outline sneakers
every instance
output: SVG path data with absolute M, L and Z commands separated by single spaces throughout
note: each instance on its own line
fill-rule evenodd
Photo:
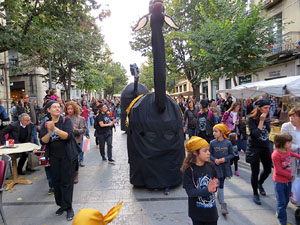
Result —
M 234 174 L 237 176 L 239 176 L 239 172 L 237 171 L 236 170 Z
M 225 203 L 221 203 L 221 211 L 223 215 L 225 215 L 229 214 L 227 207 L 227 204 Z
M 106 157 L 104 155 L 102 158 L 103 161 L 107 161 Z
M 110 162 L 108 163 L 115 163 L 115 160 L 111 159 L 107 160 Z
M 260 198 L 258 194 L 254 195 L 253 195 L 252 199 L 254 203 L 258 204 L 256 205 L 261 205 L 261 203 Z
M 54 188 L 53 187 L 49 189 L 48 194 L 48 195 L 52 195 L 54 192 Z
M 80 167 L 85 167 L 85 166 L 81 161 L 79 164 Z
M 59 208 L 56 212 L 56 216 L 61 216 L 63 214 L 64 210 L 61 208 Z
M 262 185 L 259 184 L 258 187 L 259 191 L 262 196 L 266 196 L 266 193 Z
M 67 214 L 66 219 L 69 221 L 73 220 L 74 216 L 74 212 L 72 208 L 70 208 L 67 210 Z

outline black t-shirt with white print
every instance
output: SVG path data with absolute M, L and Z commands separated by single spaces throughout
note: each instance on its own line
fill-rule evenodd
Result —
M 217 173 L 213 164 L 208 162 L 201 166 L 194 165 L 191 167 L 187 168 L 184 174 L 183 185 L 188 195 L 189 213 L 189 217 L 195 221 L 206 222 L 216 222 L 218 219 L 218 214 L 216 206 L 215 198 L 214 193 L 210 193 L 208 190 L 208 184 L 211 179 L 217 177 Z

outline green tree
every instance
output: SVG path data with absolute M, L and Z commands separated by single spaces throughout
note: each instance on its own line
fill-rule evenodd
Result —
M 254 71 L 258 68 L 262 67 L 269 63 L 266 55 L 271 52 L 267 47 L 271 45 L 275 42 L 275 34 L 273 30 L 274 18 L 268 18 L 264 15 L 262 3 L 258 5 L 252 4 L 249 9 L 244 1 L 239 0 L 235 1 L 225 0 L 210 0 L 208 6 L 200 3 L 195 7 L 195 13 L 200 14 L 201 20 L 195 21 L 191 36 L 191 41 L 194 50 L 195 62 L 202 66 L 203 58 L 206 64 L 211 65 L 210 71 L 209 75 L 218 79 L 221 75 L 225 75 L 231 78 L 235 78 L 238 74 L 243 73 L 247 74 Z M 236 79 L 234 79 L 236 85 Z
M 104 70 L 104 76 L 103 87 L 105 99 L 108 95 L 111 96 L 114 94 L 120 94 L 122 90 L 127 84 L 128 79 L 126 75 L 126 69 L 118 62 L 112 62 L 108 61 L 105 65 Z
M 55 38 L 55 32 L 46 32 L 49 31 L 57 31 L 66 25 L 64 24 L 73 24 L 83 20 L 83 15 L 87 15 L 91 9 L 100 9 L 101 5 L 97 4 L 96 0 L 87 0 L 89 1 L 81 0 L 66 0 L 62 1 L 50 0 L 45 1 L 39 0 L 5 0 L 0 2 L 0 13 L 4 15 L 3 20 L 7 22 L 4 25 L 0 24 L 0 52 L 1 52 L 13 49 L 23 54 L 30 54 L 31 52 L 40 53 L 49 50 L 49 46 Z M 97 18 L 101 20 L 111 13 L 106 10 L 101 10 Z

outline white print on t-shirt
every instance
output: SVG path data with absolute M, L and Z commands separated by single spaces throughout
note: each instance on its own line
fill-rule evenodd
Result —
M 197 207 L 206 208 L 211 208 L 215 206 L 216 205 L 215 200 L 215 198 L 213 194 L 209 194 L 208 196 L 198 196 L 198 202 L 197 200 L 196 205 Z M 209 183 L 210 179 L 210 177 L 206 175 L 202 177 L 200 177 L 198 178 L 198 182 L 197 189 L 202 189 L 207 187 Z
M 215 153 L 216 152 L 228 153 L 228 148 L 226 145 L 225 147 L 219 146 L 215 146 L 214 149 Z
M 106 124 L 110 123 L 110 121 L 109 117 L 104 117 L 104 124 Z
M 206 118 L 204 117 L 199 117 L 199 123 L 200 127 L 199 125 L 200 131 L 205 131 L 206 129 Z
M 261 137 L 257 138 L 261 141 L 267 141 L 269 138 L 269 133 L 267 129 L 266 130 L 266 125 L 263 125 L 262 133 Z

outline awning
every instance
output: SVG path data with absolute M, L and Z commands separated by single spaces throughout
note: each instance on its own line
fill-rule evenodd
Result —
M 235 87 L 231 89 L 226 89 L 217 91 L 217 93 L 229 93 L 236 98 L 240 98 L 244 99 L 257 97 L 263 95 L 264 93 L 268 93 L 270 95 L 278 97 L 282 97 L 285 93 L 285 89 L 286 90 L 292 95 L 298 97 L 300 96 L 300 76 L 291 76 L 287 77 L 270 80 L 264 81 L 260 81 L 249 83 L 243 84 Z

